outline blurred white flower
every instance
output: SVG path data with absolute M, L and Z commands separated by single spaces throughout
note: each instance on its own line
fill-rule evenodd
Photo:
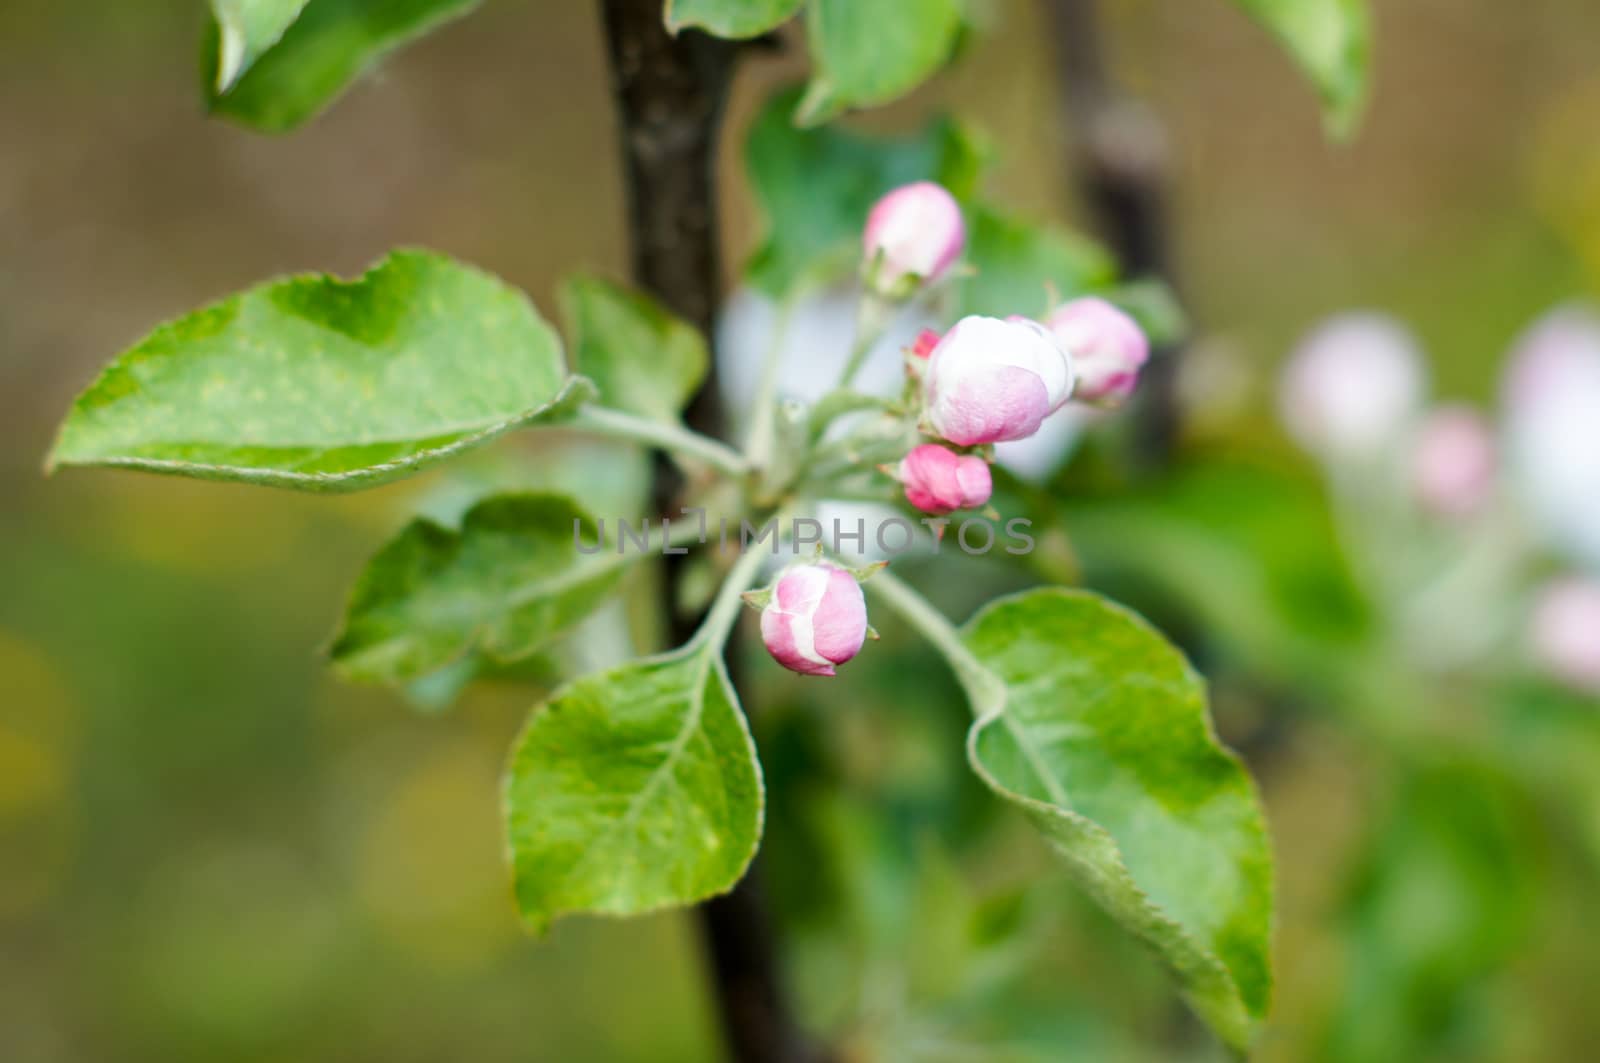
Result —
M 1426 389 L 1426 369 L 1418 344 L 1407 328 L 1388 316 L 1371 312 L 1349 312 L 1326 319 L 1299 344 L 1285 369 L 1280 388 L 1280 415 L 1286 428 L 1303 447 L 1327 461 L 1338 462 L 1374 457 L 1396 441 L 1416 416 Z
M 1530 520 L 1551 545 L 1592 568 L 1600 569 L 1600 315 L 1586 308 L 1568 307 L 1552 311 L 1533 325 L 1515 345 L 1504 384 L 1506 453 L 1514 484 Z

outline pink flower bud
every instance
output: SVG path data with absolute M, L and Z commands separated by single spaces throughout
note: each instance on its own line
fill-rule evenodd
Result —
M 1600 583 L 1578 578 L 1569 578 L 1549 585 L 1540 593 L 1535 606 L 1532 625 L 1533 650 L 1540 664 L 1556 679 L 1592 693 L 1600 694 Z
M 950 193 L 937 184 L 925 181 L 899 187 L 882 197 L 871 210 L 864 231 L 863 242 L 868 286 L 880 294 L 892 298 L 905 297 L 920 284 L 931 283 L 944 275 L 960 256 L 965 246 L 965 228 L 959 206 Z
M 854 576 L 846 570 L 828 564 L 804 564 L 789 568 L 779 577 L 761 614 L 762 637 L 768 651 L 782 666 L 803 675 L 834 676 L 836 665 L 850 661 L 859 651 L 866 637 L 867 621 L 863 592 Z
M 910 351 L 913 357 L 926 360 L 930 355 L 939 342 L 941 338 L 939 333 L 931 329 L 924 328 L 918 334 Z
M 971 315 L 957 323 L 942 339 L 931 354 L 923 385 L 927 422 L 938 436 L 962 446 L 1022 439 L 1033 435 L 1047 416 L 1059 409 L 1073 393 L 1073 361 L 1044 326 L 1021 318 L 1006 320 Z
M 1334 461 L 1374 457 L 1401 436 L 1422 400 L 1425 378 L 1422 356 L 1411 334 L 1387 316 L 1370 313 L 1347 313 L 1327 320 L 1306 338 L 1292 356 L 1283 376 L 1280 398 L 1281 415 L 1287 429 L 1309 452 Z
M 1496 472 L 1496 452 L 1491 429 L 1481 415 L 1468 406 L 1445 406 L 1430 413 L 1420 429 L 1412 459 L 1412 474 L 1417 497 L 1424 509 L 1438 516 L 1450 518 L 1466 517 L 1482 509 L 1492 494 Z
M 1106 408 L 1114 408 L 1123 404 L 1135 389 L 1140 370 L 1149 357 L 1149 343 L 1143 331 L 1131 317 L 1105 300 L 1093 296 L 1070 301 L 1053 312 L 1045 322 L 1062 347 L 1071 353 L 1077 378 L 1073 397 L 1078 401 Z
M 940 515 L 963 509 L 977 508 L 988 502 L 992 492 L 992 477 L 987 462 L 980 457 L 959 455 L 944 447 L 934 444 L 922 444 L 910 451 L 900 464 L 898 472 L 907 498 L 917 509 L 930 514 Z

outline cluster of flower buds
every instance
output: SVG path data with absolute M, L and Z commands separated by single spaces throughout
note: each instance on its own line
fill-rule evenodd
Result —
M 924 329 L 910 349 L 909 369 L 919 384 L 924 431 L 943 442 L 918 445 L 893 471 L 904 487 L 907 500 L 919 510 L 936 515 L 985 506 L 991 494 L 988 454 L 962 453 L 964 449 L 1029 438 L 1070 399 L 1103 408 L 1119 407 L 1131 394 L 1150 352 L 1146 335 L 1128 315 L 1102 299 L 1085 296 L 1058 307 L 1043 324 L 1026 318 L 965 317 L 942 335 Z M 872 291 L 903 297 L 946 274 L 963 252 L 965 232 L 957 202 L 941 187 L 925 182 L 890 191 L 872 210 L 866 227 L 864 274 Z
M 1293 354 L 1284 373 L 1279 408 L 1286 427 L 1302 446 L 1332 467 L 1355 470 L 1361 476 L 1372 476 L 1374 468 L 1399 462 L 1412 502 L 1423 513 L 1443 521 L 1460 522 L 1481 514 L 1493 497 L 1499 473 L 1498 449 L 1490 422 L 1477 410 L 1462 404 L 1426 405 L 1427 375 L 1419 344 L 1403 326 L 1380 313 L 1354 312 L 1330 318 L 1311 333 Z
M 1416 512 L 1456 527 L 1462 567 L 1497 557 L 1499 587 L 1512 594 L 1527 560 L 1523 529 L 1535 532 L 1552 551 L 1581 570 L 1600 571 L 1600 314 L 1568 306 L 1544 316 L 1517 341 L 1509 360 L 1498 426 L 1472 407 L 1450 403 L 1427 406 L 1427 376 L 1418 344 L 1400 324 L 1371 312 L 1336 316 L 1313 331 L 1290 358 L 1280 390 L 1281 413 L 1290 434 L 1337 473 L 1333 482 L 1381 491 L 1386 483 L 1403 487 Z M 1527 629 L 1527 651 L 1547 677 L 1600 696 L 1600 582 L 1591 575 L 1565 575 L 1536 592 Z M 1481 596 L 1484 583 L 1474 578 L 1455 585 Z M 1519 509 L 1510 517 L 1498 510 L 1514 501 Z
M 1105 409 L 1118 407 L 1131 395 L 1150 352 L 1146 335 L 1129 316 L 1105 300 L 1086 296 L 1060 305 L 1043 323 L 1022 317 L 967 316 L 942 334 L 924 329 L 908 350 L 908 368 L 920 408 L 920 427 L 935 440 L 917 445 L 887 472 L 900 482 L 909 504 L 936 517 L 986 506 L 992 494 L 992 444 L 1028 439 L 1071 399 Z M 892 304 L 906 301 L 950 275 L 965 250 L 966 232 L 960 206 L 947 190 L 932 182 L 918 182 L 889 191 L 870 211 L 863 234 L 862 280 L 871 297 Z M 855 573 L 826 563 L 793 566 L 770 588 L 750 597 L 762 607 L 762 633 L 767 649 L 780 664 L 800 674 L 829 676 L 859 651 L 867 631 L 865 608 Z

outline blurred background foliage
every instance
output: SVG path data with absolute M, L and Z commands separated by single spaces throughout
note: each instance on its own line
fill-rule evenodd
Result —
M 449 513 L 466 497 L 439 478 L 338 500 L 157 478 L 37 473 L 54 422 L 98 366 L 160 320 L 277 272 L 358 269 L 395 244 L 426 244 L 525 286 L 551 315 L 558 278 L 577 267 L 620 276 L 626 237 L 598 24 L 590 4 L 503 0 L 403 53 L 300 133 L 265 139 L 203 118 L 194 87 L 203 11 L 197 0 L 12 2 L 0 6 L 0 718 L 0 1060 L 707 1060 L 717 1053 L 692 923 L 684 916 L 564 923 L 539 944 L 518 931 L 498 844 L 497 773 L 533 689 L 510 681 L 473 689 L 449 715 L 415 714 L 390 694 L 337 684 L 316 657 L 361 562 L 419 503 Z M 1600 11 L 1582 0 L 1378 0 L 1378 90 L 1365 129 L 1349 147 L 1325 143 L 1314 98 L 1276 48 L 1219 0 L 1118 0 L 1107 5 L 1116 69 L 1170 127 L 1180 284 L 1200 335 L 1185 382 L 1196 412 L 1177 473 L 1117 496 L 1091 461 L 1062 478 L 1063 517 L 1095 584 L 1137 604 L 1188 647 L 1213 680 L 1220 728 L 1245 749 L 1264 792 L 1279 857 L 1279 994 L 1262 1059 L 1583 1059 L 1600 1034 L 1592 997 L 1600 819 L 1600 740 L 1592 706 L 1526 683 L 1494 690 L 1391 686 L 1354 663 L 1369 620 L 1339 556 L 1315 479 L 1269 419 L 1273 366 L 1313 319 L 1354 304 L 1396 311 L 1427 342 L 1440 395 L 1489 400 L 1506 344 L 1538 311 L 1600 282 Z M 979 798 L 959 759 L 966 710 L 933 656 L 883 623 L 886 640 L 826 689 L 753 667 L 771 793 L 766 876 L 795 956 L 794 984 L 807 1017 L 871 1059 L 1205 1059 L 1215 1052 L 1150 959 L 1070 890 L 1023 828 Z M 958 66 L 914 97 L 854 124 L 903 131 L 953 107 L 998 157 L 986 198 L 1021 213 L 1076 221 L 1047 33 L 1034 4 L 993 0 Z M 723 169 L 729 276 L 756 243 L 739 142 L 769 93 L 804 67 L 796 49 L 746 62 L 731 109 Z M 957 616 L 1027 575 L 968 561 L 940 603 Z M 620 497 L 637 488 L 638 465 L 614 462 Z

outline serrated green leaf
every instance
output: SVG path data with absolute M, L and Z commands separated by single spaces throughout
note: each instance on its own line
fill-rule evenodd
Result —
M 504 806 L 516 896 L 525 920 L 537 931 L 566 914 L 636 915 L 669 906 L 686 905 L 729 890 L 741 878 L 760 841 L 764 793 L 755 749 L 718 651 L 704 644 L 691 647 L 578 679 L 535 709 L 513 753 L 504 790 Z
M 264 53 L 276 44 L 306 6 L 309 0 L 210 0 L 217 33 L 214 87 L 216 93 L 226 92 Z
M 699 331 L 647 297 L 598 278 L 579 277 L 569 280 L 562 290 L 561 300 L 576 369 L 596 384 L 601 404 L 663 421 L 675 422 L 704 379 L 709 363 L 705 342 Z
M 850 275 L 859 263 L 861 231 L 873 203 L 890 189 L 919 180 L 936 180 L 961 200 L 971 195 L 981 168 L 977 147 L 961 126 L 947 119 L 936 121 L 913 137 L 873 138 L 830 126 L 814 129 L 795 128 L 789 117 L 797 95 L 793 90 L 775 94 L 755 121 L 746 144 L 746 168 L 766 226 L 762 244 L 745 268 L 750 281 L 769 295 L 781 297 L 804 285 L 826 283 Z
M 665 18 L 669 29 L 674 33 L 689 27 L 698 28 L 719 37 L 730 39 L 744 39 L 758 36 L 779 26 L 798 12 L 805 0 L 667 0 Z
M 977 314 L 1003 317 L 1013 314 L 1042 318 L 1060 301 L 1110 288 L 1116 278 L 1115 260 L 1102 246 L 1086 237 L 1053 224 L 1028 222 L 985 207 L 976 207 L 968 210 L 968 260 L 975 273 L 960 285 L 958 299 L 960 315 Z
M 1371 61 L 1371 17 L 1367 0 L 1235 0 L 1243 10 L 1279 40 L 1314 85 L 1322 101 L 1326 120 L 1336 136 L 1347 136 L 1359 123 L 1368 96 Z
M 489 496 L 466 511 L 458 531 L 423 518 L 414 521 L 370 561 L 356 585 L 340 632 L 329 653 L 341 674 L 360 681 L 396 684 L 412 682 L 478 653 L 499 664 L 525 659 L 592 612 L 613 592 L 628 566 L 642 554 L 607 548 L 591 555 L 578 550 L 579 535 L 586 549 L 602 543 L 596 521 L 568 498 L 550 494 L 516 493 Z
M 817 125 L 850 108 L 880 105 L 903 96 L 935 73 L 950 57 L 962 28 L 963 0 L 812 0 L 807 10 L 808 43 L 815 73 L 797 112 L 797 121 L 806 125 Z
M 489 275 L 429 252 L 397 251 L 353 282 L 318 274 L 274 280 L 162 326 L 110 365 L 75 402 L 64 424 L 48 465 L 106 466 L 319 491 L 355 490 L 398 479 L 524 424 L 567 416 L 594 390 L 585 380 L 566 376 L 559 339 L 522 294 Z
M 221 9 L 226 0 L 213 0 L 219 19 L 213 22 L 208 43 L 207 98 L 213 112 L 264 132 L 285 132 L 317 115 L 357 79 L 390 52 L 473 9 L 481 0 L 301 0 L 304 10 L 278 30 L 280 35 L 232 78 L 225 78 L 230 60 L 229 24 L 220 20 Z M 249 0 L 232 0 L 235 8 Z
M 1269 944 L 1272 904 L 1271 858 L 1265 828 L 1252 783 L 1238 761 L 1217 742 L 1208 719 L 1203 682 L 1174 648 L 1137 616 L 1085 592 L 1048 589 L 1024 593 L 992 604 L 966 624 L 962 640 L 994 682 L 968 684 L 984 702 L 969 735 L 968 756 L 974 770 L 995 793 L 1024 812 L 1061 856 L 1081 886 L 1121 924 L 1148 944 L 1177 976 L 1191 1004 L 1228 1044 L 1242 1051 L 1267 1009 L 1271 991 Z

